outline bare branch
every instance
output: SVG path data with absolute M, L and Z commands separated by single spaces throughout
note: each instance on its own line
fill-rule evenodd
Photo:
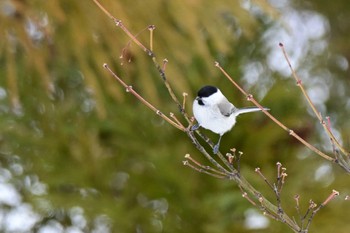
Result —
M 309 211 L 309 210 L 314 209 L 311 214 L 308 220 L 308 222 L 305 228 L 305 232 L 307 232 L 314 217 L 317 212 L 326 205 L 337 196 L 339 195 L 339 192 L 335 190 L 332 190 L 332 193 L 327 197 L 325 201 L 316 208 L 318 206 L 312 201 L 310 201 L 310 206 L 306 215 L 305 214 L 305 218 Z
M 256 170 L 255 171 L 264 181 L 271 189 L 272 190 L 274 190 L 274 187 L 273 186 L 262 173 L 260 168 L 258 167 L 254 169 Z
M 350 168 L 348 164 L 341 163 L 335 158 L 333 158 L 326 154 L 321 151 L 306 141 L 297 134 L 292 130 L 288 128 L 282 123 L 278 120 L 269 112 L 260 104 L 254 99 L 253 95 L 249 94 L 242 88 L 241 88 L 239 84 L 233 80 L 229 74 L 222 68 L 218 62 L 215 62 L 215 66 L 219 68 L 219 69 L 224 75 L 241 93 L 246 96 L 247 100 L 252 102 L 254 104 L 261 109 L 262 112 L 266 115 L 274 122 L 283 129 L 311 150 L 313 151 L 320 156 L 329 161 L 337 164 L 345 170 L 346 172 L 350 173 Z
M 316 116 L 326 132 L 330 138 L 336 145 L 343 154 L 347 156 L 350 156 L 350 152 L 346 151 L 340 144 L 333 134 L 329 126 L 330 124 L 329 119 L 327 119 L 328 121 L 328 126 L 326 123 L 323 119 L 322 115 L 321 114 L 316 108 L 306 91 L 302 84 L 301 80 L 296 73 L 292 66 L 289 58 L 282 43 L 279 43 L 279 45 L 282 50 L 284 56 L 292 73 L 292 75 L 296 81 L 297 85 L 301 90 L 308 103 Z
M 155 25 L 150 25 L 148 28 L 150 32 L 150 50 L 153 51 L 153 32 L 155 29 L 156 28 Z
M 228 174 L 220 171 L 209 166 L 202 165 L 202 164 L 197 161 L 188 154 L 187 155 L 186 153 L 185 158 L 188 159 L 196 165 L 202 169 L 205 170 L 211 171 L 212 173 L 216 173 L 216 175 L 220 175 L 223 177 L 221 178 L 227 177 Z
M 117 76 L 109 67 L 106 63 L 102 65 L 104 66 L 103 67 L 108 70 L 111 75 L 125 88 L 126 88 L 126 92 L 130 92 L 132 94 L 138 99 L 145 105 L 158 115 L 161 117 L 176 128 L 180 130 L 185 132 L 186 130 L 183 126 L 178 124 L 169 118 L 147 101 L 132 88 L 132 86 L 127 85 L 124 81 Z
M 212 147 L 213 143 L 197 129 L 195 133 L 190 130 L 193 120 L 187 114 L 185 110 L 186 99 L 187 93 L 183 94 L 182 104 L 176 96 L 167 80 L 165 69 L 168 60 L 164 59 L 162 68 L 157 62 L 153 50 L 153 31 L 155 27 L 152 25 L 148 28 L 150 31 L 150 49 L 148 49 L 123 25 L 121 21 L 113 17 L 97 0 L 93 0 L 104 13 L 115 22 L 115 24 L 125 32 L 133 42 L 137 44 L 140 48 L 150 56 L 161 77 L 164 84 L 173 100 L 178 107 L 180 112 L 189 124 L 186 129 L 173 113 L 170 113 L 170 118 L 165 115 L 159 110 L 147 101 L 132 88 L 121 79 L 104 63 L 104 66 L 110 73 L 126 90 L 132 94 L 145 105 L 171 125 L 186 133 L 189 138 L 196 147 L 212 165 L 209 166 L 203 165 L 189 155 L 185 156 L 186 160 L 182 163 L 187 166 L 199 172 L 204 173 L 217 178 L 233 180 L 238 185 L 242 192 L 242 197 L 246 199 L 254 206 L 259 206 L 265 215 L 282 222 L 286 224 L 295 232 L 305 232 L 302 227 L 299 227 L 295 220 L 290 218 L 283 210 L 281 206 L 281 193 L 287 174 L 281 164 L 277 162 L 277 183 L 272 185 L 257 167 L 256 172 L 262 177 L 267 185 L 273 190 L 277 198 L 277 206 L 273 204 L 267 199 L 246 180 L 240 173 L 240 165 L 239 163 L 242 152 L 235 153 L 236 149 L 230 149 L 233 154 L 229 153 L 224 157 L 220 152 L 216 157 L 211 156 L 199 142 L 196 137 L 196 134 Z M 246 92 L 222 69 L 218 63 L 215 64 L 225 75 L 246 97 L 250 101 L 260 108 L 268 116 L 285 130 L 295 137 L 305 145 L 326 159 L 334 162 L 334 159 L 324 154 L 306 142 L 293 132 L 277 120 L 268 112 L 254 99 L 252 95 Z M 307 214 L 301 218 L 302 223 L 312 210 L 308 225 L 309 226 L 313 217 L 317 212 L 316 206 L 311 202 Z M 325 205 L 337 195 L 334 191 L 320 206 L 319 208 Z M 299 197 L 295 199 L 297 203 L 297 210 L 299 213 Z M 237 170 L 233 165 L 234 158 L 236 158 L 237 166 Z

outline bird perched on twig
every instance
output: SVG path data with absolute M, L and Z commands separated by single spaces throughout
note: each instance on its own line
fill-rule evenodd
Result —
M 191 127 L 191 130 L 196 130 L 200 127 L 210 130 L 215 133 L 220 135 L 218 142 L 213 149 L 213 153 L 216 154 L 218 153 L 221 139 L 224 134 L 232 129 L 236 122 L 236 117 L 241 114 L 251 112 L 261 111 L 262 109 L 255 107 L 237 108 L 231 103 L 227 99 L 217 87 L 211 86 L 204 86 L 199 90 L 195 99 L 193 103 L 193 114 L 198 123 Z M 266 110 L 270 109 L 264 108 Z

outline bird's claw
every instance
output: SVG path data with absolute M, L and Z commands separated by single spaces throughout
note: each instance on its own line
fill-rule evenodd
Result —
M 193 131 L 197 130 L 200 126 L 199 124 L 194 124 L 196 125 L 191 126 L 190 130 Z
M 215 155 L 218 154 L 219 150 L 219 145 L 218 144 L 213 147 L 213 152 Z

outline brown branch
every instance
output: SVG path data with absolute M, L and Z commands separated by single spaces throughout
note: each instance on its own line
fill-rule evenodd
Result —
M 151 57 L 153 62 L 161 77 L 171 97 L 178 107 L 180 111 L 184 116 L 184 117 L 189 124 L 190 120 L 178 99 L 176 96 L 167 80 L 167 78 L 164 71 L 160 65 L 159 65 L 153 52 L 149 49 L 144 46 L 123 24 L 122 21 L 116 18 L 111 14 L 100 4 L 98 0 L 93 0 L 96 5 L 111 19 L 114 21 L 115 25 L 123 30 L 131 40 L 141 48 L 145 53 Z M 151 30 L 152 32 L 153 34 L 153 30 Z
M 207 171 L 208 171 L 207 174 L 211 175 L 215 175 L 215 177 L 224 178 L 226 178 L 230 175 L 228 173 L 224 172 L 222 172 L 209 166 L 202 165 L 202 164 L 197 161 L 188 154 L 186 154 L 185 157 L 187 159 L 194 163 L 194 164 L 202 170 Z
M 333 143 L 337 144 L 336 145 L 343 154 L 347 156 L 350 156 L 350 152 L 346 151 L 340 144 L 338 140 L 335 137 L 330 128 L 326 123 L 321 114 L 316 108 L 311 99 L 307 93 L 304 87 L 303 87 L 301 79 L 300 79 L 295 71 L 292 66 L 289 58 L 282 43 L 278 43 L 281 49 L 291 71 L 292 75 L 296 81 L 297 85 L 301 90 L 308 103 L 321 124 Z
M 139 99 L 140 101 L 170 124 L 180 130 L 187 133 L 187 135 L 197 148 L 216 169 L 209 166 L 202 165 L 189 157 L 188 160 L 184 161 L 184 164 L 199 172 L 205 173 L 212 176 L 233 180 L 244 192 L 244 197 L 253 204 L 254 202 L 253 198 L 247 197 L 250 195 L 259 201 L 261 208 L 267 216 L 269 216 L 288 225 L 294 232 L 300 232 L 300 227 L 287 215 L 276 206 L 274 205 L 257 190 L 242 176 L 239 173 L 225 157 L 220 152 L 217 156 L 228 169 L 228 170 L 211 156 L 198 141 L 194 133 L 189 128 L 184 128 L 180 122 L 172 115 L 173 120 L 166 116 L 151 104 L 124 82 L 105 64 L 104 66 L 121 85 L 129 92 Z M 165 73 L 165 66 L 166 62 L 164 62 L 163 67 L 159 65 L 153 52 L 145 47 L 122 23 L 121 21 L 113 17 L 97 0 L 93 0 L 101 10 L 111 18 L 119 28 L 121 28 L 129 37 L 134 42 L 145 52 L 150 56 L 160 75 L 171 97 L 178 107 L 180 112 L 191 126 L 192 122 L 185 111 L 183 103 L 180 103 L 167 80 Z M 196 133 L 207 142 L 208 142 L 211 147 L 214 144 L 197 130 Z M 251 95 L 245 95 L 249 98 L 253 99 Z M 262 110 L 266 115 L 266 110 L 262 109 Z M 151 38 L 151 48 L 153 43 Z
M 148 28 L 150 32 L 150 50 L 153 51 L 153 32 L 155 29 L 155 25 L 150 25 Z
M 317 212 L 326 205 L 337 196 L 339 195 L 339 192 L 335 190 L 332 190 L 332 193 L 327 197 L 325 201 L 316 208 L 316 204 L 313 205 L 313 208 L 308 208 L 310 209 L 314 209 L 311 214 L 308 220 L 308 222 L 306 226 L 304 231 L 307 232 L 314 217 Z M 310 205 L 311 207 L 311 204 Z
M 193 131 L 189 130 L 187 130 L 187 134 L 190 139 L 192 142 L 196 147 L 206 158 L 210 162 L 221 171 L 228 174 L 232 174 L 232 173 L 228 171 L 212 157 L 210 155 L 199 142 L 195 136 Z
M 174 121 L 169 118 L 147 101 L 132 88 L 132 86 L 127 85 L 124 81 L 117 76 L 109 67 L 106 63 L 102 65 L 104 66 L 103 67 L 108 70 L 111 75 L 125 88 L 126 88 L 126 92 L 130 92 L 132 94 L 138 99 L 145 105 L 158 115 L 161 117 L 176 128 L 184 132 L 186 131 L 186 128 Z
M 222 68 L 218 62 L 215 62 L 215 66 L 219 68 L 220 70 L 225 76 L 240 92 L 246 96 L 248 101 L 250 101 L 258 107 L 272 120 L 283 129 L 289 133 L 290 135 L 294 137 L 309 148 L 321 156 L 330 161 L 334 161 L 334 159 L 325 154 L 313 146 L 308 143 L 294 132 L 294 131 L 288 128 L 274 117 L 261 105 L 255 100 L 251 94 L 249 94 L 235 82 L 227 72 Z
M 247 191 L 246 193 L 240 185 L 239 187 L 242 193 L 242 197 L 248 200 L 253 206 L 257 206 L 257 204 L 249 197 Z
M 260 168 L 258 166 L 256 169 L 255 167 L 255 172 L 259 175 L 270 188 L 270 189 L 274 190 L 274 187 L 273 186 L 262 173 Z
M 200 173 L 202 173 L 212 176 L 216 178 L 222 179 L 227 178 L 227 176 L 216 174 L 209 171 L 203 168 L 197 167 L 193 165 L 187 160 L 185 160 L 184 162 L 183 160 L 183 165 L 187 166 Z
M 227 72 L 222 68 L 218 62 L 215 62 L 215 66 L 219 68 L 219 69 L 224 75 L 241 93 L 246 96 L 247 100 L 252 102 L 255 105 L 260 108 L 262 112 L 266 115 L 274 122 L 279 126 L 286 131 L 292 136 L 302 143 L 304 145 L 317 154 L 327 160 L 331 162 L 333 162 L 337 164 L 341 167 L 347 172 L 350 173 L 350 169 L 348 165 L 343 163 L 340 163 L 338 159 L 331 157 L 328 155 L 324 153 L 309 143 L 302 138 L 292 130 L 288 128 L 282 123 L 278 120 L 270 113 L 260 104 L 256 101 L 252 95 L 247 93 L 244 89 L 240 87 L 237 82 L 235 82 Z

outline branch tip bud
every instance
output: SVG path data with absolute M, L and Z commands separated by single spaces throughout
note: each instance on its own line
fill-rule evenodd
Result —
M 155 25 L 149 25 L 148 28 L 148 30 L 152 31 L 153 30 L 156 28 Z

